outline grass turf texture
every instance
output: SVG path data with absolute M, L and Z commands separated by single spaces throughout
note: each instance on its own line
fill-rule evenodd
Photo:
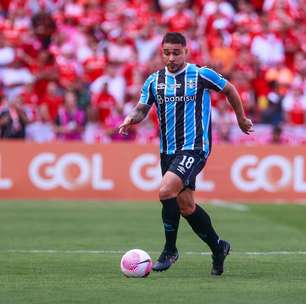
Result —
M 0 202 L 0 304 L 35 304 L 56 303 L 61 304 L 92 303 L 114 304 L 159 303 L 196 303 L 233 304 L 246 303 L 259 304 L 306 303 L 306 255 L 300 254 L 283 255 L 279 254 L 263 255 L 247 254 L 247 252 L 296 251 L 306 251 L 306 206 L 298 205 L 248 205 L 244 212 L 224 207 L 206 206 L 220 235 L 232 243 L 233 251 L 226 262 L 226 268 L 223 276 L 216 278 L 210 276 L 211 260 L 210 255 L 201 255 L 200 252 L 208 252 L 208 248 L 194 235 L 185 221 L 181 220 L 178 243 L 181 256 L 177 264 L 166 272 L 150 274 L 146 279 L 127 279 L 120 273 L 119 264 L 123 252 L 133 248 L 145 249 L 155 261 L 163 245 L 163 233 L 161 224 L 159 203 L 40 202 Z M 55 250 L 50 252 L 43 250 Z

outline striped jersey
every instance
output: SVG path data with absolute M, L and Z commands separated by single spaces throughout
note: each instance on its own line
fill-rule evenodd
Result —
M 210 91 L 213 90 L 219 92 L 223 90 L 227 82 L 220 74 L 209 68 L 187 63 L 183 69 L 175 73 L 170 73 L 166 67 L 150 75 L 145 82 L 142 89 L 139 103 L 151 106 L 155 104 L 158 113 L 160 133 L 160 153 L 173 154 L 178 151 L 185 150 L 203 150 L 208 157 L 211 149 L 211 104 Z

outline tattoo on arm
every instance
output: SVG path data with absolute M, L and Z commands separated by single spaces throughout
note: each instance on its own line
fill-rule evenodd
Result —
M 132 119 L 132 123 L 135 124 L 136 124 L 142 121 L 146 116 L 150 108 L 150 106 L 143 104 L 137 104 L 136 107 L 127 115 Z

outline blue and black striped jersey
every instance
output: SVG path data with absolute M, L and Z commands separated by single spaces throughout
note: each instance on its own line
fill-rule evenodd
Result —
M 151 106 L 156 104 L 159 119 L 160 135 L 160 153 L 173 154 L 178 151 L 183 150 L 204 150 L 207 157 L 211 149 L 211 105 L 210 90 L 221 91 L 223 90 L 227 82 L 222 76 L 211 69 L 206 67 L 199 67 L 194 64 L 188 64 L 183 69 L 174 74 L 169 72 L 165 66 L 165 68 L 150 75 L 145 82 L 142 89 L 139 103 Z

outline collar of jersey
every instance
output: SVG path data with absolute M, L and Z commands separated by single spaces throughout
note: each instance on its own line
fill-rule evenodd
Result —
M 167 67 L 165 67 L 166 74 L 173 76 L 177 76 L 178 75 L 186 70 L 189 64 L 190 63 L 186 63 L 185 67 L 175 73 L 170 73 L 172 72 L 168 71 Z

